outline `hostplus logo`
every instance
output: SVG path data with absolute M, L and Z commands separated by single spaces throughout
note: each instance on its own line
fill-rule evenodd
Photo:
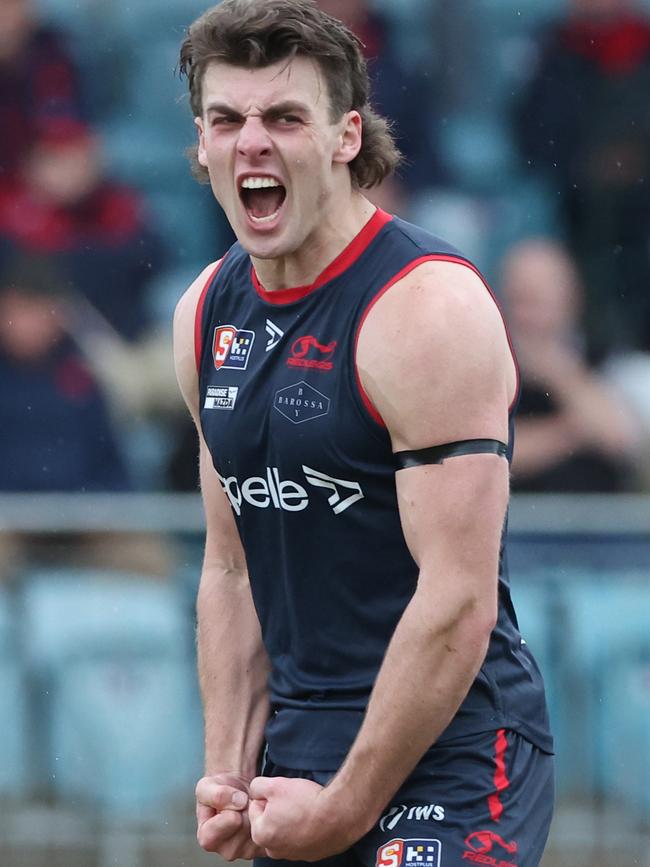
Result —
M 306 509 L 310 501 L 307 489 L 301 484 L 292 480 L 281 479 L 278 468 L 267 466 L 265 476 L 250 477 L 241 482 L 235 476 L 225 477 L 218 475 L 223 488 L 235 513 L 240 516 L 244 503 L 259 509 L 272 508 L 285 511 L 296 512 Z M 335 515 L 339 515 L 364 497 L 360 484 L 353 481 L 336 478 L 302 464 L 305 481 L 312 486 L 330 492 L 327 501 Z
M 440 867 L 441 853 L 441 842 L 436 839 L 428 839 L 412 838 L 406 839 L 396 838 L 380 846 L 377 852 L 375 867 Z
M 251 330 L 239 329 L 232 325 L 226 325 L 215 328 L 212 350 L 215 369 L 246 370 L 255 338 L 255 332 Z

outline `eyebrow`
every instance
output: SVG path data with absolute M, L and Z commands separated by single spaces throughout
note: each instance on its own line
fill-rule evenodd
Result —
M 303 115 L 310 114 L 310 110 L 308 106 L 298 101 L 292 100 L 286 100 L 268 106 L 261 114 L 262 118 L 269 117 L 275 117 L 287 113 L 298 113 Z M 207 115 L 212 112 L 239 118 L 244 116 L 232 106 L 225 103 L 212 103 L 207 106 L 205 110 Z

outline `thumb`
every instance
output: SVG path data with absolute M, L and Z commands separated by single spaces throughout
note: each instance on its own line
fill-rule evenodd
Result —
M 255 823 L 263 816 L 267 803 L 265 800 L 252 799 L 249 804 L 248 810 L 248 814 L 251 825 Z
M 214 778 L 204 777 L 197 783 L 196 790 L 196 798 L 198 802 L 218 810 L 231 809 L 240 810 L 244 809 L 248 803 L 248 797 L 246 793 L 237 788 L 219 783 Z
M 275 787 L 275 779 L 268 777 L 256 777 L 251 782 L 249 788 L 249 792 L 251 799 L 262 800 L 268 799 L 272 794 Z

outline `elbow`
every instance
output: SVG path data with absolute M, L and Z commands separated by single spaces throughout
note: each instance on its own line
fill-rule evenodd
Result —
M 497 624 L 499 603 L 498 579 L 495 574 L 497 570 L 493 571 L 491 567 L 485 567 L 475 573 L 474 579 L 467 583 L 464 595 L 462 610 L 477 632 L 489 637 Z
M 466 600 L 465 604 L 461 606 L 456 619 L 454 632 L 459 645 L 476 649 L 476 652 L 482 659 L 487 651 L 488 644 L 498 619 L 498 609 L 496 599 L 487 599 L 483 597 L 473 597 Z
M 482 628 L 488 639 L 497 624 L 498 618 L 498 593 L 495 587 L 495 592 L 487 598 L 482 598 L 475 601 L 475 617 L 477 621 L 477 627 Z

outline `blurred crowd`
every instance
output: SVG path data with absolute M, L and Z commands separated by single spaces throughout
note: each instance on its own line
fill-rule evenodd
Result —
M 397 176 L 372 193 L 377 204 L 453 242 L 485 272 L 502 301 L 520 363 L 522 388 L 512 480 L 515 492 L 646 492 L 650 485 L 650 16 L 641 0 L 567 0 L 545 4 L 461 0 L 375 0 L 319 0 L 322 7 L 345 21 L 362 39 L 371 71 L 376 106 L 392 120 L 405 163 Z M 201 267 L 222 254 L 233 238 L 208 193 L 192 183 L 182 154 L 194 135 L 189 109 L 174 75 L 175 53 L 185 25 L 208 3 L 170 2 L 154 22 L 149 7 L 133 2 L 1 0 L 0 15 L 0 492 L 196 490 L 196 438 L 177 393 L 170 356 L 170 320 L 174 302 Z M 157 571 L 165 571 L 165 553 L 150 553 Z

